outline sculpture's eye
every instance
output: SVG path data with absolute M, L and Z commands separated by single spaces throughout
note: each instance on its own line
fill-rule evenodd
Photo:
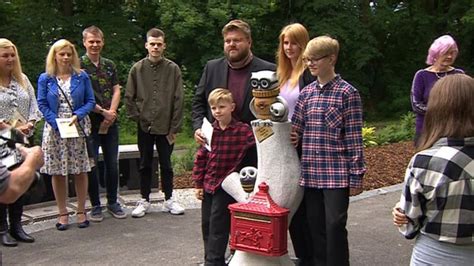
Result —
M 265 89 L 269 88 L 270 84 L 269 80 L 267 79 L 261 79 L 260 82 L 260 86 L 264 89 Z
M 254 88 L 258 88 L 259 83 L 258 79 L 251 79 L 250 82 L 251 87 Z

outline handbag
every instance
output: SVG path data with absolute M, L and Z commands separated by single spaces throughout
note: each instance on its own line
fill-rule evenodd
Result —
M 84 129 L 79 121 L 77 123 L 80 129 L 84 136 L 86 144 L 88 156 L 89 159 L 94 159 L 95 151 L 95 147 L 93 138 L 91 136 L 86 134 Z M 58 83 L 58 89 L 60 90 L 64 97 L 67 103 L 71 110 L 72 112 L 73 110 L 73 108 L 70 102 L 62 89 Z

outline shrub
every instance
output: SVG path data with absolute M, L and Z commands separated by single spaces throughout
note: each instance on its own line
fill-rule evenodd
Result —
M 184 154 L 179 155 L 173 154 L 171 159 L 175 175 L 181 175 L 191 171 L 194 165 L 194 159 L 197 147 L 196 144 L 194 144 L 187 147 L 185 148 L 186 150 Z
M 414 136 L 415 115 L 411 112 L 409 112 L 404 115 L 402 115 L 398 123 L 389 125 L 379 130 L 376 135 L 376 140 L 379 144 L 394 143 L 402 141 L 412 140 Z
M 362 130 L 363 143 L 364 147 L 376 146 L 379 144 L 374 140 L 376 140 L 375 127 L 363 127 Z

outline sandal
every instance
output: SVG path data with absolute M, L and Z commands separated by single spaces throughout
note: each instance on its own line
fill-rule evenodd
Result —
M 59 222 L 55 224 L 56 228 L 56 229 L 60 231 L 64 231 L 68 229 L 69 225 L 68 223 L 64 224 L 63 224 Z M 69 216 L 69 213 L 65 213 L 67 214 L 59 214 L 59 217 L 68 216 Z
M 88 219 L 87 221 L 87 217 L 85 213 L 83 212 L 76 212 L 76 218 L 79 215 L 84 215 L 86 219 L 83 222 L 77 223 L 78 228 L 85 228 L 89 227 L 90 222 L 89 221 Z

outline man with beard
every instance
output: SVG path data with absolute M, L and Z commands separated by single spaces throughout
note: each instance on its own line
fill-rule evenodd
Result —
M 213 119 L 210 108 L 207 101 L 210 92 L 216 88 L 225 88 L 231 91 L 235 104 L 235 109 L 232 115 L 237 120 L 248 124 L 256 118 L 251 112 L 249 106 L 252 96 L 250 84 L 249 80 L 252 72 L 267 70 L 275 71 L 276 68 L 274 64 L 261 59 L 253 55 L 251 51 L 252 40 L 250 26 L 245 22 L 241 20 L 232 20 L 222 28 L 222 32 L 224 43 L 224 57 L 208 61 L 205 67 L 201 78 L 196 90 L 192 105 L 192 118 L 193 128 L 195 132 L 194 137 L 197 143 L 203 145 L 206 141 L 201 132 L 201 127 L 205 116 L 211 123 Z M 256 149 L 251 149 L 242 163 L 243 166 L 256 166 Z
M 252 97 L 250 82 L 251 73 L 263 70 L 275 71 L 275 65 L 253 55 L 251 51 L 252 40 L 250 27 L 246 22 L 239 20 L 232 20 L 222 28 L 222 33 L 224 40 L 224 57 L 211 60 L 206 64 L 201 78 L 196 90 L 192 105 L 192 118 L 195 141 L 202 145 L 207 141 L 202 134 L 201 128 L 204 116 L 212 123 L 213 119 L 210 107 L 207 100 L 212 90 L 219 88 L 227 88 L 234 98 L 235 108 L 231 116 L 236 120 L 249 124 L 255 118 L 251 112 L 249 106 Z M 225 251 L 222 246 L 226 247 L 230 226 L 230 214 L 228 209 L 215 207 L 220 205 L 227 206 L 236 201 L 220 187 L 214 191 L 204 191 L 202 202 L 202 231 L 205 249 L 205 264 L 222 265 Z M 238 171 L 244 166 L 256 166 L 257 158 L 256 148 L 254 144 L 247 152 L 240 164 L 234 170 Z M 219 226 L 209 226 L 212 212 L 215 221 L 219 221 Z M 211 235 L 219 237 L 206 237 Z

